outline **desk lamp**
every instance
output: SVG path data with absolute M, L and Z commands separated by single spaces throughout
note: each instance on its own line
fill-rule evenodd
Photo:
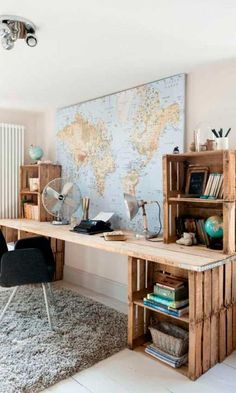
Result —
M 130 194 L 124 193 L 124 199 L 127 210 L 127 213 L 130 220 L 132 220 L 137 214 L 140 208 L 142 208 L 143 222 L 144 229 L 143 230 L 143 234 L 146 239 L 149 239 L 157 237 L 161 231 L 162 227 L 161 220 L 161 210 L 160 205 L 158 201 L 149 201 L 139 200 L 134 196 Z M 148 231 L 148 224 L 146 210 L 144 206 L 148 204 L 157 204 L 158 208 L 159 229 L 156 233 Z

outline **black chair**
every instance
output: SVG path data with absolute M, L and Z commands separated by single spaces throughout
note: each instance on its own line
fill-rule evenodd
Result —
M 2 320 L 20 285 L 37 284 L 41 283 L 42 285 L 48 320 L 50 328 L 53 330 L 48 301 L 46 284 L 48 284 L 49 290 L 51 291 L 50 283 L 52 282 L 55 270 L 55 263 L 49 240 L 47 238 L 40 236 L 18 240 L 15 245 L 15 249 L 12 251 L 8 251 L 7 245 L 4 237 L 0 229 L 0 286 L 5 287 L 15 287 L 9 298 L 7 303 L 3 309 L 0 317 L 0 321 Z

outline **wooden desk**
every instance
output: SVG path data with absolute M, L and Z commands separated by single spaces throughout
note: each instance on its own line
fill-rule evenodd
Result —
M 236 347 L 236 255 L 226 255 L 221 252 L 215 252 L 199 246 L 187 247 L 175 244 L 165 244 L 161 241 L 151 242 L 144 240 L 136 240 L 132 233 L 127 233 L 128 238 L 127 242 L 106 242 L 100 235 L 90 236 L 70 232 L 68 226 L 53 226 L 49 223 L 20 219 L 16 220 L 0 219 L 0 225 L 8 241 L 14 241 L 20 237 L 34 234 L 48 236 L 51 240 L 54 253 L 64 255 L 64 241 L 128 256 L 128 299 L 129 303 L 128 326 L 128 346 L 132 349 L 145 343 L 149 338 L 148 328 L 150 317 L 154 314 L 158 319 L 172 320 L 177 324 L 189 329 L 189 360 L 188 365 L 177 370 L 184 373 L 191 379 L 196 379 L 219 361 L 223 361 Z M 178 318 L 172 317 L 144 306 L 142 299 L 147 293 L 151 292 L 156 275 L 162 270 L 189 279 L 189 315 Z M 63 264 L 62 255 L 59 259 L 59 273 L 62 274 Z

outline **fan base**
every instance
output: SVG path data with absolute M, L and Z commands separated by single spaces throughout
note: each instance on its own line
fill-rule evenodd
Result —
M 67 220 L 53 220 L 52 223 L 54 225 L 69 225 L 70 222 Z

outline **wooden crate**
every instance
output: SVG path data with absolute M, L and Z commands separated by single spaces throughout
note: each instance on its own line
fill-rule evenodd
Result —
M 32 203 L 38 206 L 38 221 L 52 221 L 53 217 L 47 213 L 43 206 L 42 201 L 42 193 L 45 186 L 52 180 L 61 176 L 61 166 L 52 164 L 41 164 L 39 165 L 29 165 L 21 166 L 20 171 L 20 198 L 19 202 L 20 206 L 20 218 L 24 218 L 24 211 L 23 204 L 24 206 L 24 201 Z M 38 191 L 30 191 L 29 184 L 29 178 L 39 178 L 39 187 Z
M 223 251 L 227 254 L 231 254 L 235 252 L 235 178 L 236 169 L 235 162 L 235 151 L 211 151 L 196 153 L 186 153 L 178 155 L 165 155 L 163 158 L 163 179 L 164 201 L 164 243 L 176 242 L 176 231 L 175 218 L 184 215 L 192 217 L 201 217 L 206 218 L 212 215 L 223 215 L 224 230 L 223 243 Z M 224 199 L 208 200 L 197 198 L 188 198 L 184 196 L 185 192 L 185 185 L 188 165 L 199 165 L 209 167 L 210 173 L 216 172 L 224 174 Z
M 201 375 L 220 361 L 223 361 L 236 347 L 236 262 L 230 262 L 222 266 L 207 270 L 202 272 L 190 271 L 145 260 L 129 257 L 128 266 L 128 286 L 129 290 L 128 297 L 129 302 L 128 345 L 130 349 L 134 349 L 138 347 L 138 351 L 145 349 L 145 343 L 150 342 L 151 338 L 148 328 L 152 316 L 160 320 L 167 320 L 189 330 L 189 349 L 188 364 L 176 370 L 184 374 L 193 380 L 197 379 Z M 181 317 L 174 317 L 153 309 L 144 305 L 143 298 L 153 290 L 153 285 L 156 281 L 156 274 L 161 271 L 177 275 L 188 279 L 189 287 L 189 315 Z

